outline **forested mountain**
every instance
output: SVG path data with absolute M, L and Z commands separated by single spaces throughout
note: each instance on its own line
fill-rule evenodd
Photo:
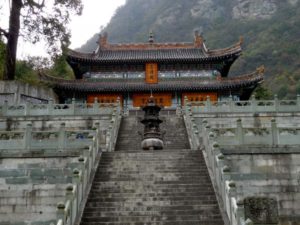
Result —
M 244 40 L 243 46 L 244 50 L 243 54 L 240 58 L 234 65 L 231 72 L 233 75 L 250 72 L 260 65 L 265 65 L 267 78 L 265 84 L 281 97 L 290 98 L 300 92 L 300 4 L 298 0 L 184 0 L 127 0 L 125 5 L 118 9 L 108 25 L 104 29 L 108 34 L 108 38 L 110 42 L 145 42 L 148 38 L 148 34 L 150 30 L 154 31 L 156 41 L 193 41 L 193 30 L 199 30 L 203 35 L 206 40 L 206 45 L 212 49 L 228 46 L 237 42 L 242 35 Z M 80 49 L 84 51 L 95 51 L 98 34 L 96 34 Z

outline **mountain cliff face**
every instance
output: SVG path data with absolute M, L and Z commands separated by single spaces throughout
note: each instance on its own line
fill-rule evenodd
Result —
M 299 0 L 186 0 L 127 0 L 126 4 L 118 9 L 110 22 L 104 30 L 108 33 L 110 42 L 143 42 L 147 41 L 149 31 L 153 29 L 156 41 L 191 41 L 193 37 L 193 31 L 197 30 L 201 32 L 206 40 L 206 45 L 212 49 L 222 47 L 226 47 L 237 42 L 240 36 L 244 36 L 244 54 L 234 65 L 232 69 L 232 74 L 238 74 L 250 72 L 260 65 L 264 64 L 267 70 L 266 73 L 267 78 L 266 85 L 282 97 L 290 97 L 300 92 L 300 28 L 300 5 Z M 99 34 L 95 34 L 81 49 L 83 51 L 92 51 L 96 48 L 96 44 Z

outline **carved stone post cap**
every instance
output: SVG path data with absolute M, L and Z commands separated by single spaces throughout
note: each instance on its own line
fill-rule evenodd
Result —
M 81 157 L 78 158 L 79 163 L 80 162 L 84 162 L 85 160 L 85 158 L 81 156 Z
M 66 207 L 64 202 L 59 202 L 57 205 L 57 209 L 60 210 L 64 210 L 65 208 Z
M 225 158 L 225 156 L 221 153 L 216 157 L 220 160 L 224 160 Z
M 253 221 L 252 220 L 248 218 L 245 222 L 245 225 L 254 225 Z
M 214 148 L 219 148 L 220 147 L 218 143 L 219 142 L 214 142 L 212 146 Z
M 236 201 L 236 204 L 239 206 L 243 206 L 244 204 L 244 199 L 242 197 L 238 197 Z
M 226 166 L 225 165 L 222 169 L 223 173 L 229 173 L 230 171 L 230 167 Z
M 79 175 L 80 174 L 80 170 L 76 168 L 73 170 L 73 174 L 75 175 Z
M 229 187 L 232 188 L 236 188 L 236 183 L 234 181 L 230 181 L 228 184 Z
M 67 193 L 68 192 L 72 192 L 74 189 L 73 185 L 71 184 L 69 184 L 66 188 Z

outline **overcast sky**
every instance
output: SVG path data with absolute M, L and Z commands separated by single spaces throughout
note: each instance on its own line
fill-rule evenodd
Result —
M 110 20 L 114 13 L 117 8 L 125 3 L 125 0 L 82 0 L 84 4 L 84 8 L 82 16 L 74 18 L 71 23 L 70 27 L 72 31 L 72 43 L 71 47 L 78 47 L 83 44 L 96 33 L 99 32 L 101 26 L 105 26 Z
M 106 25 L 114 14 L 115 10 L 120 6 L 124 4 L 126 0 L 82 0 L 84 5 L 84 9 L 82 15 L 80 16 L 73 17 L 69 26 L 71 30 L 72 34 L 71 43 L 71 48 L 76 48 L 82 45 L 90 38 L 96 33 L 100 31 L 100 27 Z M 33 46 L 29 44 L 26 44 L 20 39 L 18 47 L 18 57 L 23 59 L 27 55 L 41 55 L 45 56 L 46 53 L 42 44 L 37 45 Z M 6 28 L 8 27 L 7 15 L 8 9 L 8 2 L 11 0 L 0 0 L 0 26 Z

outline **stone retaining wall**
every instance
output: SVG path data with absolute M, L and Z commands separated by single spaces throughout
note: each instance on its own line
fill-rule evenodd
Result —
M 55 100 L 54 101 L 54 102 L 58 102 L 58 98 L 52 89 L 40 86 L 36 86 L 25 83 L 18 81 L 0 81 L 0 104 L 3 104 L 6 100 L 10 103 L 17 104 L 29 102 L 34 103 L 46 103 L 51 99 Z

